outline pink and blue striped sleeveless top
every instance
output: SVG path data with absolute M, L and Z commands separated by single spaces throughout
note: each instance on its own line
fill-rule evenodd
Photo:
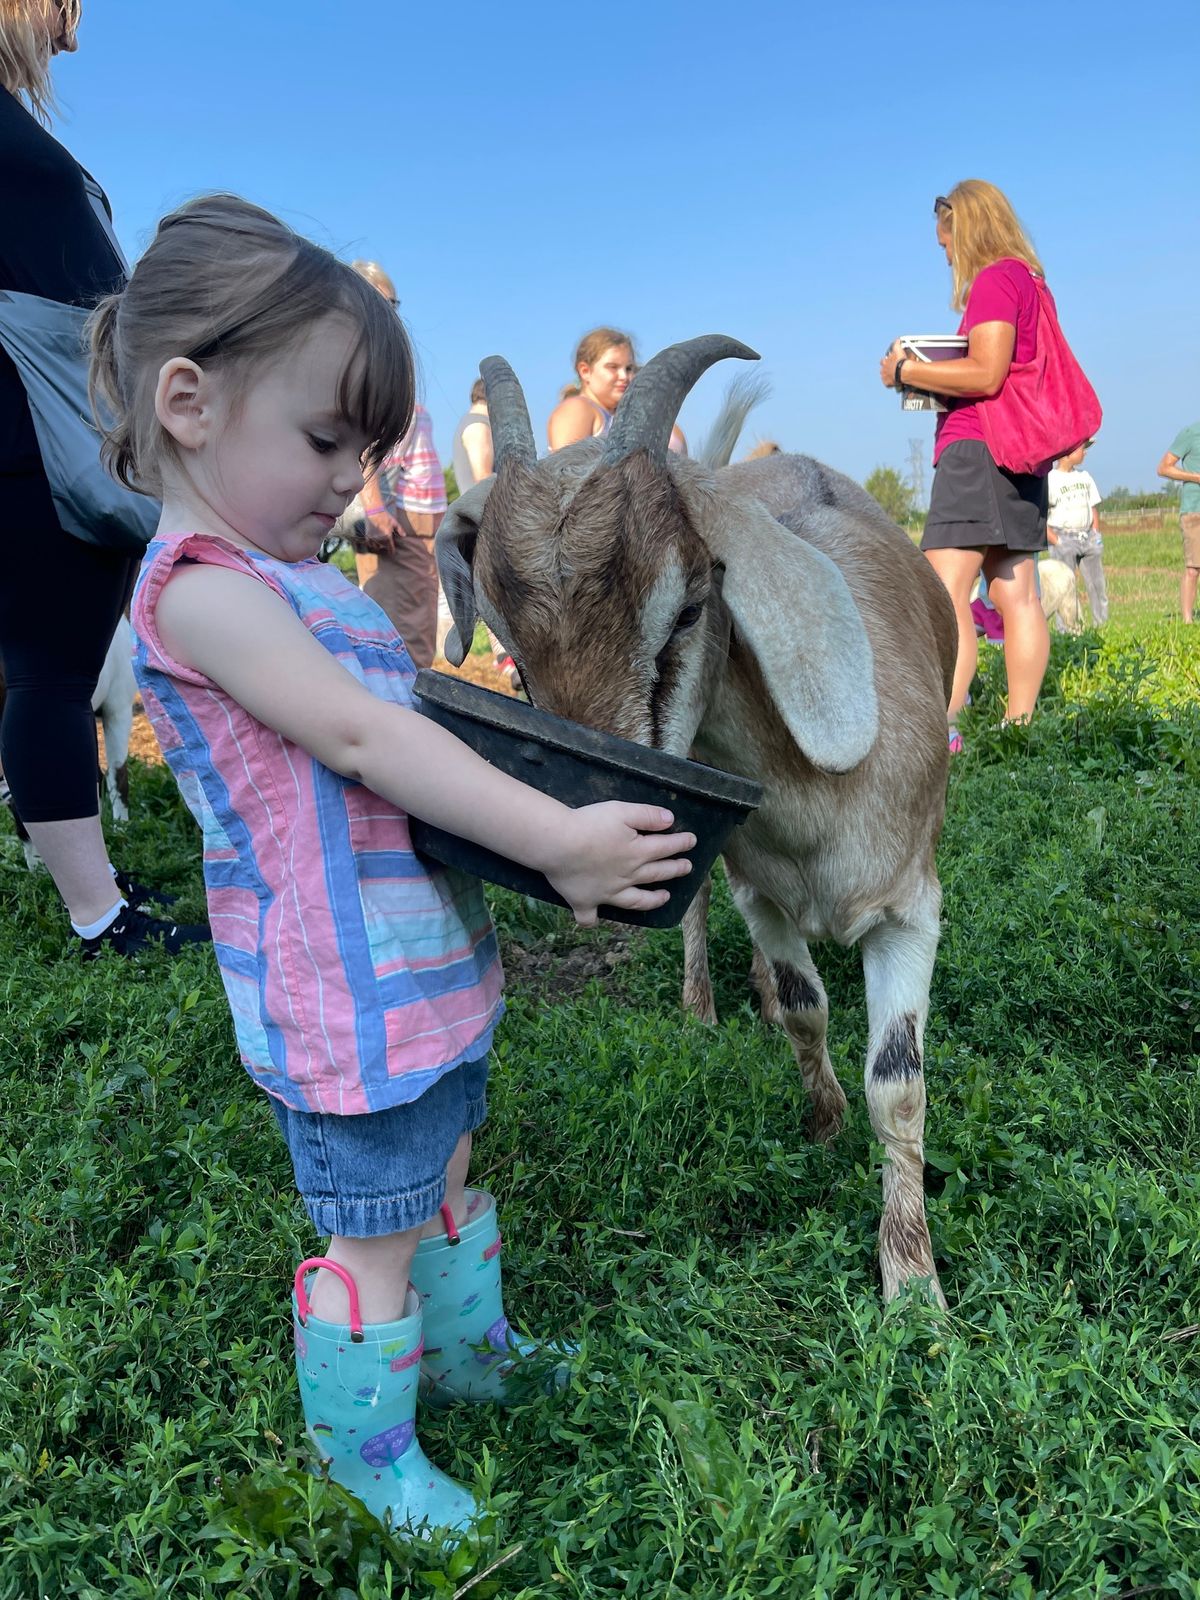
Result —
M 293 1109 L 355 1115 L 414 1100 L 446 1071 L 485 1053 L 502 1010 L 502 977 L 494 934 L 479 881 L 423 862 L 413 854 L 406 814 L 362 785 L 332 770 L 249 714 L 209 678 L 168 656 L 155 626 L 156 603 L 177 562 L 207 562 L 249 574 L 281 596 L 322 646 L 377 697 L 410 707 L 413 664 L 385 613 L 333 568 L 316 562 L 284 563 L 213 536 L 183 533 L 156 537 L 143 559 L 131 613 L 135 639 L 134 667 L 145 707 L 186 802 L 203 832 L 204 871 L 214 942 L 243 1064 L 261 1086 Z

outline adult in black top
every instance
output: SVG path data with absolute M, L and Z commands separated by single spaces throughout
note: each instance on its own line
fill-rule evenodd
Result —
M 96 936 L 118 926 L 124 905 L 110 867 L 99 816 L 95 726 L 91 702 L 112 636 L 132 588 L 137 558 L 84 543 L 59 527 L 20 376 L 0 348 L 0 659 L 7 690 L 0 730 L 0 760 L 16 807 L 58 888 L 77 932 Z M 40 124 L 21 97 L 39 109 L 49 97 L 49 62 L 57 52 L 74 49 L 80 0 L 18 0 L 0 15 L 0 287 L 86 307 L 123 283 L 123 264 L 88 195 L 83 168 Z

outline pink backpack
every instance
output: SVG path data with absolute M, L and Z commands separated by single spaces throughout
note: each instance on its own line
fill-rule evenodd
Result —
M 1045 474 L 1057 459 L 1097 432 L 1103 415 L 1099 400 L 1063 335 L 1052 296 L 1043 278 L 1030 272 L 1038 297 L 1035 354 L 1030 362 L 1013 362 L 998 394 L 974 402 L 984 438 L 996 464 L 1011 472 Z

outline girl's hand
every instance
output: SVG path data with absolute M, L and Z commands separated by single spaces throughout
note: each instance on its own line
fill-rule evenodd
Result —
M 692 833 L 665 833 L 674 820 L 670 812 L 655 806 L 611 801 L 572 810 L 566 824 L 547 845 L 546 878 L 571 907 L 580 926 L 595 926 L 600 904 L 628 910 L 652 910 L 669 899 L 669 891 L 648 886 L 683 877 L 691 871 L 691 862 L 679 854 L 693 848 L 697 840 Z
M 897 361 L 909 358 L 909 353 L 902 348 L 901 341 L 896 339 L 880 362 L 880 377 L 884 387 L 891 389 L 895 388 L 894 377 Z

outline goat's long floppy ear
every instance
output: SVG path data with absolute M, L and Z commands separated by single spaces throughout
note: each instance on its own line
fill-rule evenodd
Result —
M 435 556 L 440 580 L 454 624 L 447 636 L 444 647 L 446 658 L 452 665 L 460 666 L 471 647 L 477 616 L 473 571 L 475 545 L 485 504 L 495 479 L 489 476 L 473 486 L 451 504 L 443 518 L 435 537 Z
M 724 566 L 722 594 L 738 634 L 754 654 L 774 704 L 803 753 L 818 768 L 836 772 L 850 771 L 867 756 L 878 734 L 878 714 L 872 649 L 858 608 L 838 567 L 824 554 L 777 522 L 757 500 L 718 492 L 692 508 L 696 527 L 714 559 Z

